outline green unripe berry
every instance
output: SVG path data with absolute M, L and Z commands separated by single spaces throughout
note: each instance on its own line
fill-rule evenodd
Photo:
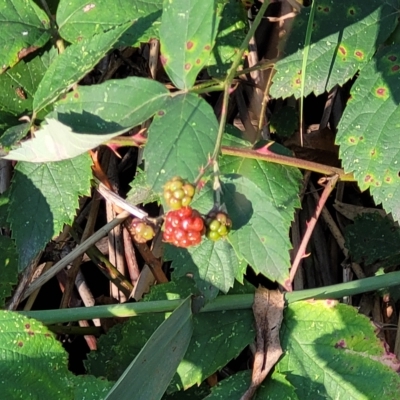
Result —
M 221 237 L 218 233 L 219 232 L 213 231 L 209 231 L 207 234 L 207 238 L 214 241 L 218 241 Z
M 187 196 L 192 198 L 194 196 L 195 192 L 195 187 L 194 189 L 193 185 L 186 183 L 188 184 L 183 185 L 183 187 L 182 188 Z
M 209 227 L 210 231 L 214 231 L 216 232 L 221 227 L 221 223 L 219 221 L 215 220 L 213 220 L 209 225 Z
M 169 202 L 169 205 L 171 209 L 176 210 L 180 209 L 182 207 L 182 203 L 181 200 L 177 199 L 173 197 L 172 197 Z
M 151 240 L 154 236 L 155 235 L 154 232 L 153 228 L 147 225 L 146 224 L 141 234 L 142 237 L 147 240 Z
M 165 192 L 164 190 L 164 197 L 167 202 L 173 195 L 171 191 L 170 190 L 166 190 Z
M 173 197 L 177 199 L 181 200 L 185 197 L 185 193 L 183 189 L 178 189 L 173 192 Z
M 218 229 L 217 231 L 220 236 L 226 236 L 228 233 L 228 229 L 226 225 L 221 225 Z
M 184 182 L 176 180 L 178 181 L 175 181 L 171 182 L 169 186 L 169 191 L 170 189 L 173 193 L 174 192 L 182 188 L 183 184 L 183 183 Z
M 181 201 L 183 207 L 185 207 L 189 205 L 191 203 L 192 199 L 192 198 L 188 196 L 184 196 Z

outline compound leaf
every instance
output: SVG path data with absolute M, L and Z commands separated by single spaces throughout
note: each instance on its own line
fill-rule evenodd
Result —
M 372 0 L 360 5 L 356 2 L 326 2 L 322 0 L 318 0 L 314 19 L 310 46 L 307 61 L 304 96 L 312 92 L 317 95 L 321 94 L 338 84 L 341 85 L 354 76 L 358 70 L 362 69 L 371 58 L 380 44 L 388 37 L 393 30 L 397 21 L 397 0 Z M 275 65 L 277 72 L 274 76 L 271 94 L 275 97 L 287 97 L 294 95 L 297 99 L 301 94 L 301 67 L 303 58 L 307 24 L 310 13 L 309 8 L 304 8 L 300 14 L 295 18 L 290 34 L 282 50 L 284 55 Z
M 253 268 L 256 273 L 261 273 L 270 279 L 275 280 L 285 287 L 288 276 L 288 271 L 290 266 L 289 251 L 291 247 L 289 236 L 290 223 L 293 217 L 293 210 L 298 201 L 295 195 L 281 203 L 275 204 L 274 197 L 269 197 L 256 183 L 244 176 L 231 174 L 223 176 L 223 198 L 229 215 L 232 220 L 232 230 L 228 236 L 229 241 L 239 256 L 244 258 Z M 281 197 L 285 190 L 281 193 L 277 190 L 277 199 Z
M 225 240 L 220 240 L 216 242 L 207 239 L 203 239 L 202 243 L 197 246 L 194 246 L 187 249 L 178 248 L 174 246 L 167 246 L 164 258 L 173 260 L 172 266 L 174 269 L 173 277 L 182 277 L 188 275 L 193 276 L 197 286 L 204 295 L 209 298 L 214 297 L 218 294 L 218 289 L 225 293 L 232 287 L 240 269 L 241 265 L 231 245 Z
M 400 118 L 400 98 L 399 94 L 400 88 L 400 46 L 388 46 L 381 52 L 362 70 L 351 91 L 351 97 L 340 122 L 336 142 L 340 147 L 340 155 L 345 170 L 353 173 L 361 190 L 369 189 L 377 205 L 382 204 L 387 213 L 391 212 L 395 220 L 400 220 L 400 211 L 398 199 L 400 195 L 400 148 L 398 144 L 398 122 Z
M 42 10 L 32 0 L 3 0 L 0 4 L 0 72 L 4 72 L 9 67 L 11 67 L 26 55 L 43 46 L 50 38 L 50 22 L 46 13 Z
M 126 46 L 138 46 L 140 42 L 147 42 L 149 39 L 158 37 L 158 28 L 160 21 L 163 0 L 136 0 L 133 2 L 130 0 L 120 0 L 117 2 L 111 2 L 108 0 L 98 0 L 84 3 L 80 0 L 61 0 L 57 10 L 57 22 L 60 34 L 63 38 L 72 43 L 76 43 L 83 39 L 88 39 L 95 35 L 109 30 L 118 25 L 126 23 L 130 21 L 135 21 L 133 25 L 123 34 L 117 45 Z
M 11 186 L 9 212 L 8 218 L 19 254 L 19 271 L 23 270 L 55 235 L 59 233 L 65 224 L 71 224 L 77 210 L 79 196 L 90 195 L 90 180 L 92 176 L 90 157 L 85 154 L 73 159 L 52 163 L 40 163 L 40 164 L 20 162 L 16 166 Z
M 148 119 L 163 106 L 169 96 L 169 92 L 163 85 L 149 79 L 132 77 L 122 80 L 111 80 L 102 84 L 87 87 L 81 86 L 56 104 L 55 111 L 49 114 L 47 121 L 35 135 L 34 139 L 24 142 L 21 147 L 10 152 L 6 158 L 23 161 L 42 162 L 57 161 L 75 157 L 115 137 Z M 138 91 L 141 95 L 137 96 Z
M 277 371 L 285 375 L 287 380 L 296 388 L 296 392 L 299 398 L 311 398 L 315 399 L 330 398 L 344 398 L 354 400 L 377 398 L 396 399 L 400 389 L 400 378 L 396 372 L 389 367 L 391 356 L 387 354 L 383 343 L 376 336 L 373 326 L 367 317 L 358 314 L 354 308 L 331 300 L 324 301 L 299 302 L 289 305 L 284 316 L 281 333 L 281 344 L 284 351 L 284 355 L 277 365 Z
M 85 39 L 75 44 L 70 45 L 64 52 L 57 57 L 47 70 L 35 93 L 33 103 L 33 109 L 37 112 L 55 100 L 61 94 L 66 91 L 75 83 L 87 74 L 100 60 L 119 38 L 131 25 L 131 23 L 127 23 L 106 32 L 99 34 L 89 39 Z
M 101 84 L 89 86 L 78 86 L 74 91 L 55 103 L 55 112 L 49 115 L 57 119 L 71 127 L 75 132 L 95 134 L 115 132 L 127 128 L 131 128 L 144 122 L 163 106 L 170 96 L 165 86 L 154 80 L 137 77 L 128 77 L 124 79 L 109 80 Z
M 144 157 L 146 161 L 146 169 L 148 184 L 156 191 L 161 192 L 163 186 L 167 180 L 177 175 L 190 181 L 194 181 L 201 167 L 206 165 L 208 158 L 213 152 L 217 137 L 218 123 L 212 108 L 201 98 L 193 94 L 182 94 L 174 97 L 157 113 L 149 129 L 149 136 L 144 152 Z
M 216 0 L 165 0 L 163 6 L 163 11 L 160 29 L 161 61 L 168 75 L 177 88 L 182 89 L 187 89 L 192 87 L 200 70 L 205 66 L 208 60 L 215 41 L 220 17 L 217 18 L 216 4 Z

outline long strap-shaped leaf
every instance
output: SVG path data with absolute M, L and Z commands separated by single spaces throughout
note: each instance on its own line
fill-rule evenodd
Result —
M 305 82 L 306 76 L 306 72 L 308 57 L 309 52 L 314 19 L 315 13 L 316 4 L 316 0 L 312 2 L 311 7 L 310 14 L 307 26 L 306 35 L 304 46 L 304 50 L 302 64 L 301 85 L 300 108 L 300 130 L 301 134 L 300 136 L 301 142 L 302 147 L 303 145 L 303 122 L 304 102 Z
M 133 399 L 138 400 L 156 400 L 162 397 L 186 351 L 192 335 L 193 327 L 190 296 L 174 311 L 168 319 L 163 322 L 153 334 L 139 353 L 122 375 L 107 395 L 106 400 L 129 400 Z

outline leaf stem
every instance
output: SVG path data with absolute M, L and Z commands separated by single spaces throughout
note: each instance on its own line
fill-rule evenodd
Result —
M 72 321 L 98 318 L 129 317 L 141 315 L 149 313 L 162 313 L 171 312 L 181 304 L 185 300 L 161 300 L 159 301 L 153 301 L 112 305 L 51 310 L 31 311 L 23 311 L 19 313 L 27 317 L 34 318 L 47 325 Z M 377 290 L 382 288 L 396 286 L 400 284 L 400 271 L 358 280 L 350 282 L 317 288 L 285 293 L 285 299 L 288 304 L 307 299 L 320 299 L 339 298 Z M 215 300 L 205 305 L 199 312 L 213 312 L 244 309 L 249 309 L 253 306 L 254 294 L 240 294 L 238 295 L 225 295 L 217 297 Z

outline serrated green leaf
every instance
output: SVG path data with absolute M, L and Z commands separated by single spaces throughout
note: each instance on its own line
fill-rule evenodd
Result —
M 25 137 L 29 131 L 31 124 L 29 123 L 24 123 L 8 128 L 0 138 L 0 146 L 7 150 L 9 149 L 19 141 Z
M 33 109 L 37 112 L 42 109 L 47 105 L 56 100 L 59 95 L 65 92 L 75 83 L 87 74 L 100 60 L 119 38 L 131 25 L 131 23 L 127 23 L 106 32 L 99 34 L 89 39 L 85 39 L 66 48 L 64 52 L 57 57 L 47 70 L 34 96 L 33 105 Z
M 330 89 L 337 84 L 341 85 L 354 76 L 371 59 L 377 48 L 392 32 L 397 22 L 397 0 L 372 0 L 362 4 L 336 1 L 328 3 L 322 0 L 317 0 L 316 9 L 307 62 L 304 96 L 312 92 L 318 95 Z M 274 76 L 270 92 L 272 96 L 285 98 L 294 95 L 297 99 L 301 94 L 301 70 L 307 23 L 309 16 L 309 8 L 303 8 L 301 13 L 295 18 L 288 39 L 283 50 L 284 56 L 274 65 L 277 72 Z
M 1 62 L 0 67 L 0 71 L 4 71 L 7 67 L 11 67 L 27 54 L 44 45 L 50 38 L 50 22 L 46 13 L 42 10 L 31 0 L 3 0 L 0 5 L 0 58 Z
M 170 96 L 169 91 L 160 83 L 153 80 L 137 77 L 129 77 L 118 80 L 109 80 L 99 85 L 85 86 L 80 86 L 55 104 L 55 112 L 49 115 L 71 127 L 75 132 L 97 134 L 115 132 L 138 125 L 150 118 L 157 111 L 162 108 Z
M 19 116 L 32 112 L 33 98 L 40 82 L 53 59 L 55 54 L 55 50 L 50 51 L 35 57 L 28 62 L 21 61 L 14 67 L 9 69 L 0 76 L 0 108 L 5 111 L 14 115 Z
M 387 217 L 383 217 L 377 213 L 367 213 L 356 217 L 353 224 L 346 227 L 345 231 L 346 247 L 349 251 L 352 259 L 356 262 L 365 262 L 368 266 L 378 260 L 383 260 L 392 257 L 400 258 L 400 251 L 398 247 L 400 240 L 400 229 L 398 225 L 393 223 L 391 219 Z
M 97 342 L 97 347 L 96 351 L 91 351 L 87 356 L 87 360 L 84 360 L 85 367 L 90 374 L 99 377 L 106 377 L 110 380 L 117 380 L 122 373 L 124 369 L 129 363 L 132 357 L 132 354 L 137 354 L 140 348 L 134 353 L 125 354 L 124 356 L 130 356 L 130 359 L 124 360 L 118 366 L 117 371 L 114 367 L 112 360 L 116 358 L 120 358 L 116 355 L 119 348 L 115 346 L 120 344 L 124 340 L 123 331 L 126 324 L 116 324 L 105 334 L 100 336 Z M 149 335 L 155 330 L 155 327 Z M 121 365 L 121 371 L 119 368 Z M 145 341 L 143 343 L 144 346 Z
M 0 334 L 0 341 L 2 350 L 0 368 L 0 373 L 2 377 L 1 390 L 1 396 L 5 399 L 47 399 L 56 398 L 62 400 L 70 400 L 73 396 L 73 388 L 68 384 L 67 376 L 70 374 L 67 369 L 67 355 L 61 345 L 44 326 L 35 320 L 26 318 L 14 312 L 0 311 L 0 324 L 2 328 Z M 24 384 L 21 383 L 22 376 Z
M 131 188 L 127 195 L 127 201 L 134 205 L 151 203 L 152 202 L 160 202 L 161 200 L 159 195 L 153 191 L 147 182 L 146 173 L 142 170 L 138 168 L 136 175 L 134 179 L 130 184 Z
M 146 170 L 148 182 L 156 192 L 161 192 L 163 186 L 167 180 L 177 175 L 190 181 L 194 181 L 201 167 L 206 165 L 208 158 L 213 151 L 215 146 L 218 128 L 218 123 L 212 108 L 201 98 L 193 94 L 184 94 L 173 97 L 155 117 L 149 129 L 149 136 L 144 152 Z
M 303 177 L 301 173 L 298 169 L 278 164 L 275 164 L 253 159 L 227 156 L 223 156 L 221 160 L 220 169 L 222 173 L 229 174 L 240 174 L 253 182 L 265 195 L 266 199 L 265 207 L 272 208 L 282 215 L 283 223 L 287 224 L 288 230 L 294 215 L 295 208 L 300 208 L 300 203 L 298 195 Z M 266 214 L 272 211 L 266 208 Z M 281 151 L 288 149 L 282 148 Z M 277 152 L 275 148 L 273 152 Z
M 101 400 L 106 398 L 107 394 L 113 386 L 114 382 L 110 382 L 103 379 L 98 378 L 88 375 L 79 375 L 75 376 L 72 376 L 71 383 L 74 387 L 74 400 Z
M 90 180 L 92 176 L 91 167 L 91 158 L 87 155 L 83 155 L 73 159 L 55 163 L 37 164 L 20 162 L 16 166 L 11 186 L 9 213 L 8 217 L 19 255 L 19 271 L 23 270 L 54 236 L 60 232 L 65 224 L 71 224 L 77 210 L 79 196 L 90 195 Z
M 206 64 L 209 58 L 214 45 L 220 18 L 216 13 L 216 0 L 165 0 L 163 4 L 163 10 L 160 31 L 161 59 L 165 70 L 170 78 L 177 88 L 182 89 L 187 89 L 193 86 L 199 72 Z
M 277 197 L 270 197 L 255 183 L 244 176 L 234 175 L 224 175 L 223 198 L 229 215 L 232 221 L 232 230 L 228 236 L 228 240 L 234 248 L 236 253 L 247 261 L 257 273 L 261 273 L 270 279 L 276 281 L 285 286 L 290 266 L 289 251 L 291 244 L 289 238 L 289 230 L 294 208 L 298 201 L 297 194 L 288 198 L 283 195 L 284 191 L 271 192 Z M 294 193 L 297 189 L 296 185 L 296 190 L 287 188 L 288 193 Z M 257 171 L 254 178 L 257 182 Z
M 196 386 L 184 391 L 180 391 L 169 394 L 165 393 L 161 400 L 202 400 L 210 393 L 210 389 L 208 384 L 207 383 L 203 383 L 198 387 Z
M 229 311 L 197 314 L 194 319 L 194 330 L 192 339 L 187 352 L 178 368 L 177 373 L 171 383 L 169 391 L 186 389 L 196 384 L 198 385 L 205 379 L 224 366 L 231 360 L 238 356 L 242 350 L 254 340 L 255 332 L 253 326 L 254 324 L 252 310 L 238 310 L 236 311 Z
M 4 308 L 5 303 L 5 299 L 11 295 L 13 286 L 17 283 L 18 275 L 18 254 L 14 243 L 10 237 L 4 236 L 0 236 L 0 307 Z
M 398 199 L 400 195 L 400 179 L 399 175 L 400 153 L 397 145 L 400 114 L 399 102 L 400 53 L 400 45 L 387 47 L 381 52 L 362 70 L 351 91 L 351 98 L 345 110 L 339 125 L 336 142 L 340 147 L 340 157 L 346 172 L 353 172 L 361 191 L 369 188 L 376 204 L 382 203 L 387 213 L 391 212 L 395 220 L 400 220 L 400 211 Z
M 396 399 L 400 390 L 400 378 L 397 373 L 384 364 L 390 360 L 381 341 L 375 336 L 374 327 L 366 317 L 358 314 L 354 308 L 331 300 L 326 301 L 298 302 L 290 305 L 286 310 L 281 332 L 281 344 L 285 355 L 276 366 L 278 372 L 284 374 L 289 382 L 296 388 L 296 392 L 299 398 L 317 399 L 328 398 L 343 398 L 350 400 L 373 399 Z
M 35 138 L 22 144 L 22 147 L 11 152 L 6 158 L 25 161 L 40 162 L 56 161 L 75 157 L 115 137 L 148 119 L 163 106 L 169 97 L 169 92 L 162 84 L 148 79 L 132 77 L 121 80 L 111 80 L 99 85 L 78 88 L 55 105 L 55 111 L 49 114 L 46 125 L 40 130 L 35 133 Z M 137 96 L 138 91 L 141 95 Z
M 1 386 L 1 396 L 5 399 L 45 399 L 56 398 L 62 400 L 69 400 L 74 399 L 78 400 L 87 399 L 99 400 L 103 399 L 112 385 L 112 383 L 89 376 L 76 376 L 67 370 L 67 354 L 60 343 L 47 328 L 35 320 L 26 318 L 14 312 L 0 311 L 0 323 L 2 328 L 0 334 L 0 340 L 2 351 L 0 369 L 3 379 Z M 21 385 L 21 376 L 25 384 Z
M 4 132 L 4 131 L 11 127 L 16 125 L 20 122 L 17 117 L 10 113 L 6 112 L 0 110 L 0 134 L 1 136 Z
M 2 157 L 5 159 L 36 163 L 56 162 L 71 159 L 81 155 L 90 149 L 94 148 L 110 139 L 123 133 L 130 128 L 125 128 L 119 131 L 107 134 L 86 134 L 73 132 L 70 127 L 65 125 L 56 119 L 46 119 L 46 124 L 44 124 L 40 130 L 36 132 L 35 138 L 22 143 L 21 147 L 9 152 L 8 156 Z
M 238 372 L 223 380 L 216 386 L 212 388 L 212 393 L 203 399 L 205 400 L 240 400 L 248 388 L 251 381 L 251 371 L 247 370 Z M 286 380 L 284 375 L 274 372 L 271 377 L 269 377 L 261 384 L 253 398 L 255 400 L 296 400 L 298 398 L 292 385 Z
M 187 249 L 178 248 L 174 246 L 167 246 L 165 257 L 167 259 L 173 260 L 172 267 L 174 270 L 174 277 L 182 277 L 188 274 L 193 277 L 197 286 L 204 295 L 209 298 L 217 295 L 219 290 L 225 293 L 233 286 L 235 278 L 238 274 L 240 268 L 239 261 L 231 245 L 225 240 L 221 240 L 214 242 L 204 238 L 200 245 L 191 247 Z M 217 289 L 210 292 L 210 284 Z
M 8 227 L 7 219 L 9 203 L 10 201 L 9 194 L 10 196 L 10 191 L 8 188 L 8 190 L 1 194 L 0 197 L 0 228 L 3 228 Z
M 297 127 L 299 123 L 298 115 L 296 111 L 293 107 L 285 106 L 273 114 L 270 119 L 270 133 L 277 133 L 281 137 L 289 137 L 293 134 Z
M 71 374 L 70 382 L 74 387 L 74 400 L 103 400 L 106 396 L 112 387 L 114 383 L 88 375 L 80 375 L 76 376 Z
M 162 323 L 152 335 L 124 373 L 116 383 L 105 399 L 116 400 L 131 399 L 135 397 L 139 399 L 161 399 L 167 387 L 188 347 L 193 331 L 193 325 L 190 296 L 171 314 L 169 318 Z
M 108 0 L 100 0 L 84 3 L 80 0 L 61 0 L 57 10 L 57 22 L 61 36 L 68 41 L 74 43 L 78 42 L 83 39 L 88 39 L 95 35 L 108 30 L 118 25 L 131 21 L 136 21 L 121 37 L 118 44 L 124 46 L 138 46 L 140 42 L 146 42 L 151 38 L 158 38 L 158 28 L 160 21 L 163 0 L 136 0 L 133 2 L 130 0 L 120 0 L 117 2 L 111 2 Z
M 218 16 L 220 16 L 221 21 L 218 27 L 216 42 L 211 54 L 210 58 L 207 63 L 209 74 L 214 77 L 221 77 L 226 74 L 232 63 L 235 55 L 239 49 L 246 35 L 247 25 L 247 16 L 242 3 L 234 0 L 219 0 L 217 7 Z

